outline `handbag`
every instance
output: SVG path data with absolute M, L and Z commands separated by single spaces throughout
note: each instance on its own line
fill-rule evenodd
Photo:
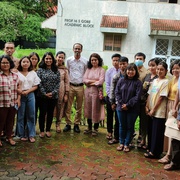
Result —
M 180 131 L 177 126 L 177 121 L 175 117 L 173 115 L 172 117 L 172 112 L 171 110 L 168 114 L 168 118 L 165 124 L 166 125 L 165 132 L 165 136 L 169 137 L 173 139 L 180 140 Z

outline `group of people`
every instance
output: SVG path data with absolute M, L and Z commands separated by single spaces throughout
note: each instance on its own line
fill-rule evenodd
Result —
M 56 132 L 61 133 L 61 119 L 65 117 L 66 124 L 62 132 L 67 132 L 71 130 L 71 110 L 75 100 L 75 106 L 76 112 L 73 129 L 75 133 L 80 133 L 79 125 L 82 117 L 82 109 L 84 109 L 84 117 L 87 118 L 87 128 L 83 134 L 90 134 L 97 137 L 100 121 L 105 119 L 105 103 L 107 114 L 107 134 L 108 144 L 113 144 L 120 143 L 116 150 L 120 151 L 129 152 L 131 148 L 131 142 L 135 133 L 135 123 L 138 116 L 140 120 L 138 147 L 148 151 L 143 155 L 147 158 L 159 158 L 163 151 L 164 141 L 165 122 L 168 116 L 169 110 L 173 109 L 174 116 L 176 114 L 179 100 L 179 90 L 178 82 L 180 70 L 180 63 L 177 59 L 171 63 L 170 70 L 171 76 L 168 72 L 168 67 L 166 63 L 156 58 L 151 59 L 148 63 L 148 71 L 143 65 L 146 58 L 145 54 L 140 52 L 134 56 L 134 63 L 129 63 L 128 58 L 117 54 L 112 54 L 112 65 L 114 66 L 106 71 L 103 67 L 103 61 L 100 55 L 96 53 L 91 54 L 88 60 L 80 55 L 84 46 L 78 42 L 73 45 L 74 55 L 66 59 L 66 67 L 65 63 L 66 54 L 62 51 L 57 52 L 56 57 L 50 52 L 46 52 L 40 61 L 38 54 L 34 52 L 27 56 L 25 56 L 18 60 L 12 56 L 15 50 L 14 43 L 7 42 L 4 49 L 5 55 L 0 56 L 0 133 L 5 133 L 7 142 L 14 146 L 16 143 L 12 137 L 15 116 L 17 111 L 17 120 L 15 134 L 23 141 L 35 142 L 35 137 L 36 133 L 35 128 L 39 111 L 39 138 L 51 137 L 51 128 L 53 117 L 56 116 Z M 169 163 L 164 168 L 168 170 L 172 169 L 179 168 L 180 156 L 180 141 L 168 139 L 168 147 L 167 154 L 158 162 L 162 163 Z M 103 85 L 105 81 L 106 92 L 107 96 L 103 97 Z M 180 127 L 180 112 L 177 118 L 178 129 Z M 0 140 L 0 147 L 4 146 Z M 115 114 L 115 123 L 112 121 Z M 172 146 L 174 141 L 177 146 Z M 176 148 L 175 152 L 173 147 Z
M 134 63 L 128 63 L 128 58 L 124 57 L 119 54 L 114 54 L 112 57 L 112 63 L 113 67 L 107 70 L 105 78 L 107 98 L 106 96 L 107 124 L 107 134 L 108 144 L 113 144 L 120 143 L 116 150 L 120 151 L 129 152 L 130 150 L 132 140 L 135 134 L 134 126 L 137 118 L 139 116 L 140 123 L 139 128 L 139 134 L 137 147 L 146 150 L 145 157 L 155 159 L 160 157 L 163 151 L 163 147 L 168 144 L 167 154 L 162 158 L 158 160 L 159 163 L 168 164 L 163 169 L 170 170 L 180 168 L 180 141 L 174 139 L 166 138 L 165 143 L 164 141 L 165 123 L 168 117 L 169 110 L 173 110 L 174 117 L 178 110 L 179 97 L 178 92 L 178 85 L 180 70 L 180 61 L 178 60 L 173 61 L 170 66 L 170 74 L 168 71 L 168 65 L 163 61 L 158 58 L 151 59 L 148 63 L 149 68 L 147 70 L 143 65 L 146 57 L 144 53 L 139 52 L 134 57 Z M 179 116 L 177 118 L 177 125 L 180 130 L 180 125 Z M 115 124 L 113 121 L 113 115 L 115 120 Z M 176 145 L 172 146 L 175 141 Z

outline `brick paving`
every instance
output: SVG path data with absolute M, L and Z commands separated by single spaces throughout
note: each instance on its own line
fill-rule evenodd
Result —
M 52 137 L 40 139 L 37 135 L 35 143 L 25 142 L 18 141 L 16 147 L 13 147 L 3 141 L 3 148 L 0 148 L 0 180 L 59 180 L 57 179 L 66 180 L 117 180 L 140 179 L 155 180 L 153 179 L 162 180 L 160 179 L 180 180 L 180 170 L 176 171 L 167 171 L 163 170 L 163 165 L 159 164 L 156 160 L 146 159 L 143 155 L 144 152 L 134 148 L 128 153 L 120 152 L 116 151 L 117 144 L 115 145 L 108 145 L 105 137 L 106 135 L 106 128 L 100 128 L 100 132 L 97 137 L 93 137 L 90 135 L 84 135 L 82 131 L 86 128 L 85 126 L 81 126 L 81 134 L 76 134 L 72 131 L 70 132 L 57 134 L 55 131 L 55 127 L 53 123 L 52 132 Z

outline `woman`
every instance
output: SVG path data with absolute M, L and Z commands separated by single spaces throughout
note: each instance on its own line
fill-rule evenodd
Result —
M 163 150 L 164 132 L 165 128 L 166 112 L 167 101 L 168 91 L 168 79 L 166 79 L 166 75 L 168 67 L 166 63 L 163 61 L 158 64 L 157 71 L 158 78 L 154 80 L 150 88 L 149 89 L 148 94 L 149 94 L 146 105 L 146 112 L 151 118 L 152 124 L 150 128 L 152 129 L 151 136 L 151 142 L 149 142 L 150 146 L 149 147 L 150 149 L 143 155 L 147 158 L 159 158 Z
M 42 139 L 45 135 L 49 138 L 51 137 L 51 133 L 50 131 L 52 123 L 53 117 L 53 112 L 57 102 L 59 89 L 60 81 L 60 74 L 56 65 L 56 61 L 52 53 L 50 52 L 46 52 L 48 53 L 45 53 L 40 64 L 39 65 L 39 69 L 37 70 L 37 74 L 41 80 L 40 84 L 39 85 L 38 95 L 39 101 L 39 107 L 40 111 L 39 118 L 39 123 L 40 133 L 39 135 Z M 45 119 L 47 120 L 46 123 L 46 129 L 45 128 Z M 46 131 L 46 135 L 44 131 L 46 130 Z
M 11 143 L 9 144 L 13 146 L 17 143 L 12 139 L 12 133 L 14 122 L 15 115 L 18 107 L 20 107 L 20 95 L 17 93 L 20 93 L 21 89 L 20 88 L 19 79 L 17 74 L 12 72 L 11 70 L 14 68 L 14 64 L 11 58 L 7 55 L 2 55 L 0 58 L 0 70 L 1 68 L 0 75 L 0 118 L 1 116 L 0 125 L 0 131 L 1 133 L 3 129 L 5 126 L 5 131 L 7 138 L 7 142 Z M 3 145 L 0 139 L 0 147 L 4 146 Z
M 36 52 L 32 52 L 29 56 L 30 59 L 32 63 L 33 70 L 36 71 L 37 71 L 38 67 L 38 64 L 40 60 L 39 56 Z
M 141 125 L 140 130 L 142 138 L 140 143 L 138 144 L 137 148 L 147 149 L 146 142 L 146 137 L 148 130 L 149 118 L 150 117 L 146 115 L 145 107 L 148 95 L 148 93 L 147 93 L 151 84 L 152 84 L 153 80 L 157 78 L 158 77 L 156 73 L 156 71 L 158 64 L 161 61 L 157 58 L 152 58 L 154 59 L 149 60 L 148 64 L 150 72 L 146 75 L 143 81 L 142 80 L 143 86 L 141 98 L 141 107 L 142 105 L 141 111 L 139 115 L 141 120 Z M 150 138 L 149 135 L 148 138 Z
M 172 62 L 170 66 L 170 72 L 173 76 L 173 77 L 169 82 L 168 86 L 169 90 L 168 99 L 167 107 L 166 118 L 168 118 L 168 115 L 169 111 L 173 109 L 174 103 L 176 96 L 176 94 L 178 90 L 178 83 L 180 68 L 179 64 L 180 62 L 179 60 L 176 60 Z M 165 144 L 168 143 L 168 150 L 165 156 L 159 160 L 157 161 L 164 164 L 165 164 L 170 162 L 171 158 L 171 143 L 172 139 L 170 138 L 166 138 L 165 136 Z
M 117 113 L 119 121 L 119 136 L 120 144 L 117 148 L 118 152 L 119 151 L 129 152 L 130 150 L 129 145 L 131 141 L 134 131 L 134 126 L 136 119 L 138 116 L 140 108 L 140 100 L 142 88 L 142 84 L 140 80 L 138 79 L 139 75 L 137 67 L 134 63 L 130 63 L 127 67 L 125 71 L 125 74 L 124 78 L 119 79 L 115 91 L 115 96 L 118 104 L 117 105 Z
M 58 53 L 57 51 L 56 57 L 58 68 L 58 69 L 60 73 L 60 81 L 59 96 L 58 101 L 56 107 L 56 132 L 59 133 L 61 132 L 60 123 L 61 123 L 61 119 L 64 117 L 64 113 L 67 101 L 68 101 L 69 85 L 69 80 L 68 69 L 64 66 L 65 54 L 63 51 L 59 51 Z
M 99 54 L 93 53 L 90 57 L 88 63 L 88 67 L 83 77 L 83 81 L 86 86 L 85 93 L 84 115 L 85 118 L 87 118 L 88 125 L 88 129 L 84 131 L 84 134 L 88 134 L 90 133 L 93 135 L 91 136 L 96 136 L 98 133 L 99 124 L 100 120 L 104 119 L 105 117 L 104 106 L 101 102 L 99 95 L 99 87 L 102 87 L 103 84 L 105 79 L 105 71 L 102 67 L 103 61 Z M 92 123 L 94 123 L 94 129 L 92 132 Z
M 40 60 L 39 56 L 36 52 L 32 52 L 29 56 L 30 59 L 32 63 L 33 69 L 35 72 L 36 72 L 38 68 L 38 64 Z M 37 96 L 38 89 L 34 91 L 35 97 L 35 125 L 37 121 L 37 117 L 39 106 L 39 104 Z
M 28 56 L 24 56 L 24 57 L 20 59 L 18 69 L 19 72 L 18 73 L 19 78 L 22 84 L 21 102 L 21 106 L 18 111 L 17 122 L 17 132 L 22 141 L 27 141 L 29 138 L 29 140 L 31 143 L 35 142 L 35 138 L 34 138 L 36 133 L 35 132 L 35 100 L 34 91 L 37 89 L 40 82 L 40 80 L 36 73 L 33 70 L 32 63 Z M 26 126 L 27 126 L 27 130 L 28 134 L 26 134 L 25 127 Z M 24 116 L 26 119 L 26 124 L 24 122 Z

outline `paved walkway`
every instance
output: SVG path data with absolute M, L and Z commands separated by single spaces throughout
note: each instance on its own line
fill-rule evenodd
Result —
M 145 152 L 134 149 L 129 153 L 119 152 L 116 151 L 117 144 L 109 146 L 105 138 L 106 132 L 105 128 L 100 128 L 100 134 L 96 137 L 91 137 L 91 135 L 85 135 L 81 132 L 80 134 L 75 134 L 73 131 L 66 133 L 57 134 L 53 123 L 52 138 L 47 138 L 41 139 L 37 136 L 35 144 L 28 142 L 20 142 L 20 140 L 14 148 L 5 142 L 3 144 L 3 148 L 0 148 L 0 180 L 54 180 L 58 179 L 65 180 L 104 180 L 145 179 L 149 180 L 160 179 L 180 180 L 180 171 L 172 171 L 170 172 L 163 170 L 163 165 L 157 163 L 157 160 L 145 159 L 143 153 Z M 80 126 L 81 130 L 85 130 L 86 126 Z

